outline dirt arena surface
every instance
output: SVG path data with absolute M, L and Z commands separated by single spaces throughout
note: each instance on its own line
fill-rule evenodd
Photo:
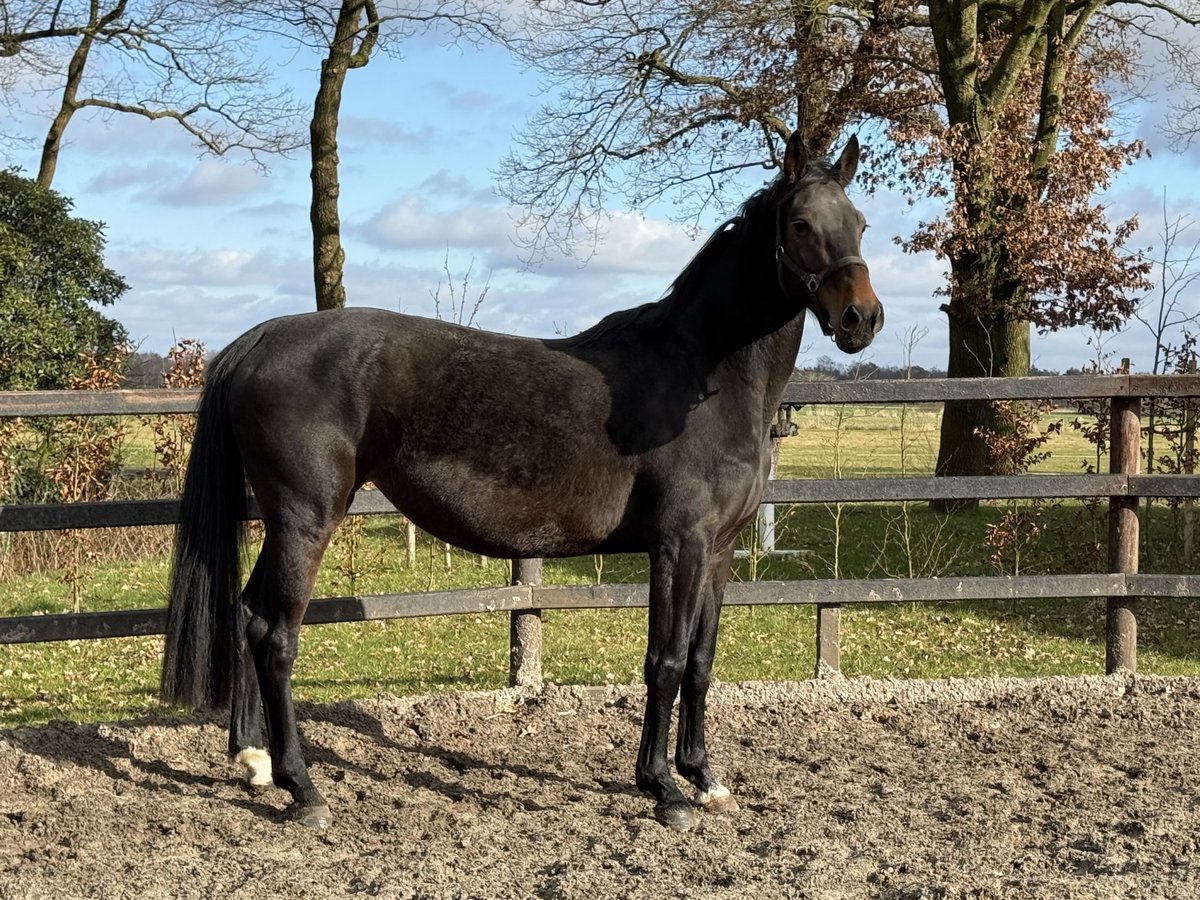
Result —
M 680 835 L 655 823 L 650 801 L 631 787 L 643 699 L 640 688 L 549 688 L 537 696 L 495 692 L 301 707 L 302 731 L 315 778 L 333 807 L 334 826 L 322 833 L 277 820 L 287 796 L 277 789 L 255 798 L 241 788 L 225 755 L 224 723 L 181 718 L 106 725 L 55 724 L 0 732 L 0 898 L 319 898 L 352 896 L 402 898 L 906 898 L 1200 898 L 1199 679 L 1115 678 L 906 682 L 829 679 L 817 683 L 718 685 L 710 705 L 710 750 L 743 809 L 733 816 L 702 815 L 700 827 Z

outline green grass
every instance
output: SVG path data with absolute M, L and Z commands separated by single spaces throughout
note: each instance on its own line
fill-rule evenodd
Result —
M 907 406 L 807 406 L 793 412 L 793 420 L 798 426 L 798 435 L 784 441 L 779 478 L 820 477 L 843 477 L 921 475 L 933 473 L 937 456 L 940 406 L 919 404 Z M 1080 474 L 1088 463 L 1097 468 L 1095 448 L 1072 424 L 1077 420 L 1092 421 L 1073 412 L 1058 410 L 1042 418 L 1044 427 L 1055 421 L 1062 430 L 1051 437 L 1045 448 L 1051 452 L 1050 458 L 1033 466 L 1032 472 Z M 1100 458 L 1099 471 L 1106 471 L 1107 456 Z
M 922 504 L 778 507 L 779 546 L 805 550 L 802 557 L 739 560 L 733 577 L 748 579 L 957 575 L 1103 571 L 1107 504 L 1051 504 L 1039 515 L 1037 531 L 1017 529 L 1027 541 L 994 557 L 986 538 L 1005 513 L 1029 508 L 1002 502 L 949 516 L 934 515 Z M 1101 673 L 1104 665 L 1103 600 L 849 605 L 842 610 L 842 665 L 846 675 L 922 677 Z M 483 614 L 306 627 L 294 678 L 297 698 L 319 702 L 377 695 L 501 687 L 507 679 L 508 614 Z M 154 714 L 161 638 L 133 638 L 0 647 L 0 726 L 57 719 L 94 720 Z M 905 408 L 808 407 L 796 413 L 800 434 L 784 442 L 779 477 L 813 477 L 920 474 L 933 470 L 938 419 L 930 407 Z M 340 531 L 327 555 L 316 587 L 316 596 L 416 591 L 506 584 L 508 563 L 456 552 L 446 573 L 442 548 L 423 537 L 415 566 L 407 566 L 398 518 L 372 517 Z M 542 669 L 550 682 L 590 684 L 640 682 L 646 630 L 644 610 L 546 611 Z M 722 619 L 715 675 L 724 681 L 808 678 L 814 669 L 814 612 L 811 607 L 726 607 Z M 1142 601 L 1139 617 L 1139 669 L 1150 674 L 1200 674 L 1200 618 L 1189 601 Z M 164 603 L 168 570 L 163 555 L 130 562 L 89 562 L 86 554 L 79 578 L 83 610 L 158 607 Z M 68 612 L 72 605 L 70 580 L 59 572 L 0 580 L 0 616 Z M 547 561 L 546 583 L 637 582 L 647 577 L 643 556 Z M 1179 514 L 1158 503 L 1142 526 L 1153 555 L 1142 571 L 1197 571 L 1181 562 Z M 1048 445 L 1053 455 L 1039 470 L 1079 472 L 1081 460 L 1096 461 L 1090 444 L 1066 426 Z M 99 545 L 116 543 L 101 532 L 87 537 Z

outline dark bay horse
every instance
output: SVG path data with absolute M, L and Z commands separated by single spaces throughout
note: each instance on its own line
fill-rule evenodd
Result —
M 273 783 L 292 793 L 291 816 L 321 828 L 331 815 L 301 756 L 290 680 L 301 626 L 321 558 L 357 489 L 369 480 L 423 530 L 469 551 L 501 558 L 553 557 L 610 552 L 647 552 L 651 566 L 646 682 L 647 706 L 636 766 L 636 784 L 655 798 L 658 820 L 680 830 L 696 824 L 697 814 L 672 777 L 667 754 L 672 705 L 680 697 L 675 768 L 698 792 L 697 805 L 722 812 L 737 806 L 713 772 L 705 746 L 705 709 L 719 616 L 736 537 L 760 504 L 770 462 L 769 427 L 797 357 L 807 308 L 843 352 L 862 351 L 883 325 L 883 313 L 859 250 L 865 220 L 843 192 L 856 171 L 860 148 L 853 138 L 835 163 L 813 162 L 796 138 L 789 142 L 780 174 L 712 236 L 658 302 L 610 315 L 588 331 L 562 340 L 521 339 L 363 307 L 268 320 L 235 340 L 210 365 L 184 490 L 171 583 L 162 688 L 165 701 L 195 706 L 231 705 L 230 753 L 250 768 L 251 784 Z M 239 565 L 247 479 L 261 510 L 266 540 L 243 590 Z M 269 761 L 262 749 L 264 713 Z

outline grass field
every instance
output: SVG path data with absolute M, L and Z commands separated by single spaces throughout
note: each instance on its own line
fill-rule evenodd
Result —
M 922 504 L 821 505 L 778 507 L 779 546 L 804 551 L 799 557 L 739 560 L 734 578 L 760 579 L 1103 571 L 1107 506 L 1072 502 L 1037 507 L 1004 501 L 950 516 L 935 515 Z M 1103 600 L 865 606 L 842 609 L 843 670 L 849 675 L 916 677 L 1077 674 L 1103 672 Z M 507 613 L 307 627 L 294 679 L 298 698 L 320 701 L 393 693 L 500 687 L 507 680 Z M 79 720 L 130 717 L 153 713 L 161 639 L 120 639 L 0 647 L 0 725 L 68 718 Z M 95 532 L 78 537 L 68 570 L 13 575 L 14 537 L 0 535 L 0 615 L 55 613 L 72 609 L 74 584 L 82 610 L 157 607 L 165 602 L 167 529 L 145 529 L 118 535 Z M 939 413 L 923 407 L 808 407 L 796 412 L 799 434 L 784 441 L 779 468 L 780 478 L 923 474 L 933 471 Z M 316 591 L 317 597 L 506 584 L 508 564 L 455 552 L 448 572 L 443 548 L 422 536 L 415 566 L 406 563 L 402 525 L 398 517 L 374 517 L 343 526 L 327 555 Z M 546 612 L 543 667 L 546 679 L 563 684 L 639 681 L 644 647 L 645 611 Z M 715 674 L 723 680 L 808 678 L 814 666 L 814 611 L 807 607 L 729 608 L 724 612 Z M 1200 618 L 1188 601 L 1143 601 L 1139 619 L 1140 671 L 1160 674 L 1200 674 Z M 646 580 L 643 557 L 584 558 L 547 562 L 546 583 L 620 583 Z M 1160 503 L 1144 521 L 1143 571 L 1196 571 L 1180 557 L 1180 514 Z M 1047 446 L 1052 455 L 1034 471 L 1080 472 L 1085 462 L 1097 463 L 1093 447 L 1069 426 L 1073 414 L 1053 413 L 1066 424 Z M 143 431 L 131 426 L 126 465 L 155 465 Z M 747 533 L 742 544 L 753 551 L 754 535 Z

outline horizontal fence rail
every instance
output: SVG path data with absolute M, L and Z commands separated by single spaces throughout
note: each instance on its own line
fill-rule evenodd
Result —
M 1136 667 L 1134 601 L 1141 597 L 1200 598 L 1200 575 L 1137 574 L 1135 557 L 1128 559 L 1128 533 L 1110 537 L 1110 574 L 733 582 L 728 585 L 725 602 L 732 605 L 809 604 L 817 606 L 818 668 L 838 668 L 840 606 L 863 603 L 1106 597 L 1109 603 L 1108 669 Z M 981 499 L 1106 498 L 1127 532 L 1132 510 L 1135 538 L 1137 501 L 1141 497 L 1200 498 L 1200 475 L 1138 475 L 1135 452 L 1110 474 L 771 480 L 766 487 L 763 503 L 854 503 Z M 1136 447 L 1139 400 L 1200 397 L 1200 376 L 1117 375 L 1053 376 L 998 379 L 929 379 L 913 381 L 816 382 L 794 378 L 786 388 L 783 405 L 937 403 L 949 400 L 1107 400 L 1118 414 L 1108 443 Z M 529 614 L 545 609 L 606 609 L 646 607 L 647 585 L 541 585 L 539 567 L 531 582 L 496 588 L 318 599 L 309 604 L 306 624 L 507 611 L 528 625 Z M 195 411 L 198 390 L 0 392 L 0 417 L 190 414 Z M 0 532 L 167 525 L 178 520 L 177 499 L 34 505 L 0 505 Z M 0 618 L 0 644 L 162 634 L 166 623 L 163 608 Z M 378 490 L 359 491 L 349 511 L 353 515 L 398 514 Z M 247 518 L 259 516 L 251 497 Z M 1125 557 L 1111 549 L 1124 546 Z M 526 652 L 514 646 L 514 658 Z
M 727 587 L 725 605 L 856 604 L 974 601 L 979 600 L 1126 597 L 1186 598 L 1200 596 L 1200 575 L 1114 574 L 1043 576 L 994 576 L 835 580 L 731 582 Z M 303 622 L 308 625 L 435 616 L 535 610 L 571 610 L 645 608 L 648 604 L 647 584 L 566 585 L 521 585 L 504 587 L 329 598 L 312 601 Z M 42 615 L 0 618 L 0 644 L 157 635 L 165 633 L 165 609 L 145 609 L 128 611 Z
M 937 378 L 913 380 L 815 381 L 794 377 L 786 388 L 782 404 L 796 406 L 815 404 L 941 403 L 946 400 L 1070 400 L 1136 396 L 1145 399 L 1200 396 L 1200 375 L 1117 374 L 1088 376 L 1035 376 L 1016 378 Z M 32 391 L 0 392 L 0 417 L 179 414 L 193 413 L 199 394 L 198 388 L 95 391 Z
M 199 388 L 180 389 L 156 389 L 93 391 L 30 391 L 0 392 L 0 418 L 46 416 L 139 415 L 164 414 L 194 414 L 199 395 Z
M 1145 399 L 1200 396 L 1200 375 L 1170 375 L 1116 374 L 1089 376 L 1035 376 L 1016 378 L 948 378 L 909 380 L 820 382 L 794 378 L 788 383 L 782 403 L 789 405 L 859 403 L 939 403 L 949 400 L 1073 400 L 1136 396 Z
M 835 479 L 771 480 L 766 485 L 763 503 L 850 503 L 974 499 L 1014 499 L 1144 497 L 1184 499 L 1200 497 L 1200 475 L 1055 475 L 849 478 Z M 0 505 L 0 532 L 11 532 L 174 524 L 178 520 L 179 500 L 168 499 L 15 505 Z M 398 510 L 378 491 L 366 490 L 358 492 L 349 510 L 350 515 L 400 514 Z M 259 519 L 257 506 L 251 497 L 247 519 Z

